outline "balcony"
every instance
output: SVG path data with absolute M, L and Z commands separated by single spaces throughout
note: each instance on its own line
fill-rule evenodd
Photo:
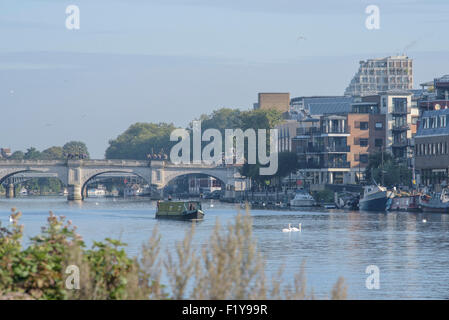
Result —
M 350 146 L 334 146 L 330 145 L 332 146 L 315 146 L 301 147 L 297 147 L 296 152 L 300 154 L 308 154 L 329 153 L 346 153 L 350 152 Z
M 407 139 L 402 139 L 404 140 L 394 140 L 392 144 L 392 147 L 400 148 L 405 147 L 407 147 L 409 144 Z
M 393 124 L 392 129 L 394 131 L 406 131 L 410 129 L 410 126 L 408 124 L 400 125 Z
M 323 152 L 330 153 L 328 152 L 341 153 L 346 153 L 350 152 L 350 146 L 338 146 L 333 145 L 329 146 L 323 147 Z
M 405 115 L 411 113 L 410 108 L 406 107 L 396 107 L 395 109 L 394 107 L 391 113 L 391 114 L 400 115 Z
M 329 162 L 325 163 L 323 167 L 326 168 L 350 168 L 350 162 L 344 161 L 335 161 L 333 162 Z
M 307 154 L 320 153 L 322 152 L 322 147 L 318 146 L 308 146 L 306 147 L 297 147 L 297 153 L 303 154 Z
M 320 134 L 321 133 L 320 129 L 316 127 L 311 127 L 313 128 L 298 128 L 296 134 L 299 136 L 308 136 L 316 134 Z
M 302 161 L 300 162 L 299 163 L 299 168 L 302 169 L 318 169 L 322 167 L 318 161 Z
M 343 128 L 335 128 L 327 129 L 323 128 L 322 133 L 325 134 L 349 134 L 349 131 L 347 127 Z

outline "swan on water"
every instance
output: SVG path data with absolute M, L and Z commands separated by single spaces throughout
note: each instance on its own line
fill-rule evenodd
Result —
M 428 221 L 425 219 L 423 219 L 422 222 L 425 223 Z
M 291 232 L 292 231 L 291 224 L 290 225 L 289 223 L 288 228 L 286 228 L 282 229 L 282 232 Z
M 298 226 L 299 228 L 294 227 L 292 228 L 291 228 L 293 232 L 301 232 L 301 223 L 299 223 Z

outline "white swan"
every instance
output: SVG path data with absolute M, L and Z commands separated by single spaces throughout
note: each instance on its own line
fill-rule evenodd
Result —
M 290 225 L 289 223 L 288 228 L 286 228 L 282 229 L 282 232 L 291 232 L 292 231 L 291 224 Z
M 423 219 L 422 222 L 425 223 L 428 221 L 425 219 Z
M 299 228 L 294 227 L 292 228 L 291 228 L 293 232 L 301 232 L 301 223 L 298 224 Z
M 12 223 L 14 222 L 14 220 L 12 216 L 10 214 L 9 218 L 9 222 Z

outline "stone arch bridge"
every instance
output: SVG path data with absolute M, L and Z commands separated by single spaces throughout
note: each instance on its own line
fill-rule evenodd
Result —
M 199 164 L 175 164 L 165 161 L 111 160 L 0 160 L 0 184 L 9 178 L 20 173 L 32 172 L 44 174 L 53 177 L 57 177 L 64 184 L 68 187 L 68 200 L 83 200 L 82 191 L 90 180 L 102 174 L 109 173 L 122 173 L 125 175 L 133 174 L 139 176 L 161 192 L 164 187 L 172 180 L 179 176 L 191 174 L 204 174 L 214 177 L 223 182 L 226 187 L 226 191 L 235 191 L 245 189 L 246 181 L 239 173 L 238 167 L 234 166 L 223 166 Z

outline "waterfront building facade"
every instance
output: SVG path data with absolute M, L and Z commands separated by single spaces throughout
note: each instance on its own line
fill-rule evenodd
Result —
M 390 152 L 396 159 L 406 161 L 411 157 L 411 148 L 413 147 L 412 134 L 412 118 L 411 111 L 412 93 L 407 91 L 385 91 L 376 95 L 361 97 L 362 101 L 377 104 L 380 114 L 385 114 L 385 151 Z
M 329 184 L 354 184 L 359 183 L 365 179 L 365 169 L 368 163 L 369 155 L 381 151 L 385 144 L 386 138 L 385 131 L 385 115 L 376 113 L 363 113 L 356 108 L 354 112 L 336 115 L 325 115 L 317 117 L 310 117 L 299 122 L 299 127 L 297 131 L 297 136 L 292 139 L 293 149 L 297 152 L 300 169 L 298 175 L 304 178 L 309 185 L 314 185 L 312 188 Z
M 445 109 L 424 111 L 420 120 L 417 134 L 415 136 L 415 166 L 417 183 L 428 186 L 431 185 L 438 189 L 443 183 L 447 184 L 448 180 L 449 168 L 449 109 Z

